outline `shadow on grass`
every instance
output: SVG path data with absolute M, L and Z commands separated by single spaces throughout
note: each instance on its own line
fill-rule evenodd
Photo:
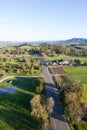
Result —
M 15 129 L 13 130 L 39 130 L 39 124 L 37 120 L 30 116 L 31 107 L 30 106 L 30 101 L 33 97 L 35 95 L 36 87 L 37 80 L 34 78 L 16 78 L 14 79 L 13 80 L 13 81 L 11 85 L 13 86 L 17 86 L 18 88 L 16 93 L 12 94 L 4 94 L 0 95 L 0 119 L 5 121 L 7 124 L 13 128 Z M 11 78 L 11 80 L 7 80 L 6 82 L 8 82 L 12 80 Z M 3 84 L 4 86 L 4 83 Z
M 27 115 L 23 113 L 12 110 L 4 109 L 0 109 L 0 119 L 4 120 L 4 122 L 5 122 L 15 130 L 38 130 L 38 128 L 39 124 L 37 120 L 33 118 L 29 115 Z
M 25 90 L 32 92 L 35 92 L 36 85 L 37 81 L 36 78 L 23 78 L 19 77 L 21 78 L 16 78 L 12 80 L 13 82 L 12 83 L 13 86 L 17 86 L 17 87 L 22 89 Z M 7 82 L 10 82 L 11 80 L 7 80 Z
M 20 106 L 21 107 L 29 110 L 30 106 L 29 100 L 30 101 L 32 99 L 35 94 L 36 90 L 36 86 L 37 80 L 34 78 L 15 78 L 12 83 L 13 86 L 17 86 L 17 88 L 18 88 L 16 93 L 12 94 L 6 94 L 0 95 L 0 101 L 3 101 L 3 102 L 11 104 L 11 105 L 14 104 L 17 106 Z M 5 81 L 8 82 L 12 80 L 10 80 Z M 4 101 L 3 100 L 4 98 Z

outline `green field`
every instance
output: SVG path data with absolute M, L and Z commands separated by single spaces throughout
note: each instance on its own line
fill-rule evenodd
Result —
M 81 124 L 76 126 L 76 130 L 87 130 L 87 124 Z
M 71 74 L 69 76 L 72 80 L 78 82 L 76 81 L 80 81 L 81 85 L 81 87 L 78 93 L 79 98 L 81 103 L 87 102 L 87 69 L 86 67 L 67 67 L 63 69 L 65 70 L 64 71 L 69 74 Z M 64 76 L 65 78 L 67 77 L 65 76 Z M 86 74 L 84 74 L 85 72 Z M 68 80 L 67 82 L 69 82 Z M 78 74 L 78 75 L 77 76 L 77 74 Z
M 13 79 L 7 80 L 1 83 L 0 82 L 0 87 L 5 86 L 16 86 L 17 88 L 17 90 L 15 94 L 1 94 L 0 97 L 0 130 L 39 130 L 39 122 L 35 119 L 31 117 L 30 113 L 31 109 L 30 108 L 30 103 L 29 103 L 30 101 L 36 93 L 35 92 L 36 88 L 36 84 L 37 80 L 34 78 L 15 78 Z M 13 81 L 11 85 L 9 82 L 9 81 Z
M 87 73 L 87 67 L 67 67 L 63 69 L 69 74 L 82 73 Z
M 83 75 L 74 76 L 71 76 L 72 79 L 78 81 L 79 81 L 83 83 L 87 83 L 87 74 L 85 75 L 81 74 Z
M 87 57 L 79 57 L 77 58 L 76 56 L 76 59 L 78 59 L 82 62 L 87 62 Z
M 87 67 L 65 67 L 64 70 L 66 73 L 70 74 L 70 77 L 74 80 L 79 81 L 83 83 L 87 83 Z
M 47 59 L 51 61 L 56 60 L 64 59 L 68 57 L 68 56 L 62 54 L 62 56 L 60 53 L 60 55 L 53 57 L 47 57 Z

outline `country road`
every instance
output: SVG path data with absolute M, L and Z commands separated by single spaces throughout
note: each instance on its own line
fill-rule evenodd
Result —
M 42 74 L 44 78 L 44 80 L 46 84 L 46 93 L 47 97 L 53 97 L 55 104 L 54 102 L 53 113 L 51 115 L 52 129 L 55 130 L 71 130 L 71 129 L 65 117 L 63 112 L 63 108 L 59 100 L 58 96 L 58 92 L 56 88 L 55 89 L 55 85 L 52 79 L 52 77 L 50 73 L 49 72 L 48 67 L 44 67 L 42 70 Z

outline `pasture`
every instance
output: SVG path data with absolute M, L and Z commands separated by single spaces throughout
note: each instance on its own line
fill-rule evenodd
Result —
M 67 74 L 69 74 L 72 79 L 76 81 L 79 81 L 83 83 L 87 83 L 87 67 L 65 67 L 64 70 Z
M 9 86 L 7 87 L 13 86 L 17 86 L 16 91 L 15 93 L 11 94 L 1 94 L 0 97 L 0 130 L 39 130 L 39 121 L 30 116 L 31 109 L 30 106 L 30 101 L 36 93 L 35 93 L 37 81 L 37 79 L 33 78 L 13 78 L 15 79 L 10 79 L 2 82 L 1 84 L 0 82 L 0 87 L 5 86 Z M 10 82 L 11 81 L 13 82 Z
M 87 130 L 87 124 L 80 124 L 76 126 L 76 129 L 79 130 Z

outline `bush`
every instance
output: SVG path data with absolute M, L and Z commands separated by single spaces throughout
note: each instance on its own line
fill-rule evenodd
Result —
M 49 115 L 52 111 L 53 110 L 54 100 L 51 98 L 48 99 L 48 102 L 45 97 L 46 96 L 37 95 L 35 96 L 34 97 L 31 101 L 30 104 L 31 102 L 31 108 L 32 110 L 31 115 L 37 118 L 38 119 L 40 119 L 41 125 L 41 130 L 50 130 L 51 127 L 50 126 Z
M 36 87 L 36 93 L 39 94 L 43 92 L 44 91 L 44 87 L 43 84 L 40 84 L 40 85 Z
M 75 59 L 74 62 L 78 65 L 82 64 L 80 63 L 82 62 L 78 59 Z

